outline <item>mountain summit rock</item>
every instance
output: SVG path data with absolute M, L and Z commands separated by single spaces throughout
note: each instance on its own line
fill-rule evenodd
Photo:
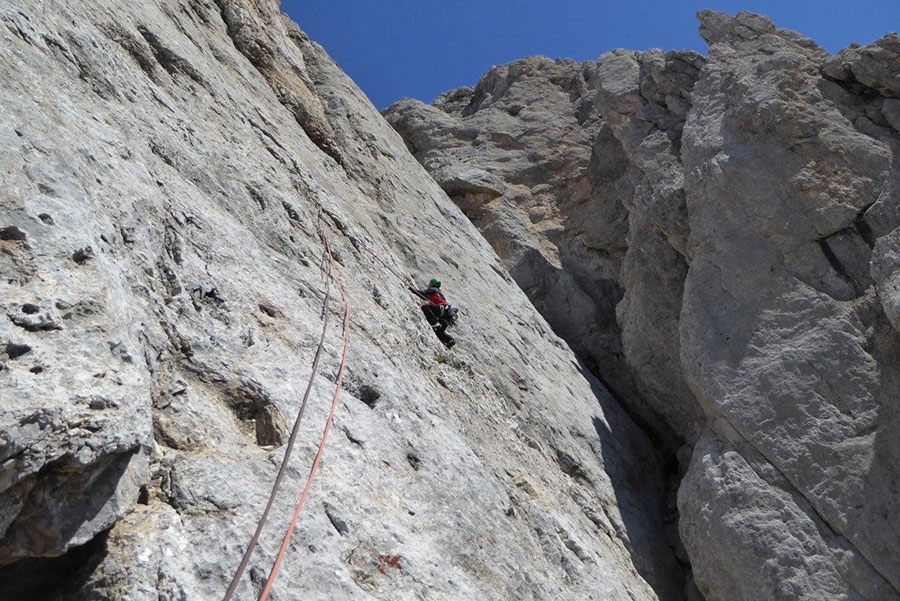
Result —
M 703 12 L 698 15 L 710 53 L 617 50 L 582 64 L 536 57 L 493 68 L 473 87 L 446 92 L 430 106 L 406 98 L 384 112 L 420 162 L 481 231 L 546 320 L 686 472 L 678 488 L 678 529 L 698 588 L 708 601 L 900 599 L 900 444 L 900 347 L 898 309 L 900 94 L 900 39 L 894 32 L 867 46 L 850 47 L 834 57 L 800 34 L 780 29 L 762 15 Z

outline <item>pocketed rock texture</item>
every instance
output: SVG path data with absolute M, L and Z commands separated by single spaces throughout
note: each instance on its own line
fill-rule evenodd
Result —
M 346 76 L 269 0 L 197 0 L 136 2 L 10 0 L 0 6 L 0 116 L 0 287 L 0 586 L 3 599 L 221 599 L 260 517 L 312 368 L 324 315 L 330 315 L 321 366 L 285 482 L 235 599 L 257 598 L 311 464 L 336 382 L 342 341 L 340 297 L 324 271 L 320 225 L 329 232 L 339 272 L 351 302 L 350 347 L 343 392 L 322 466 L 274 587 L 273 599 L 581 599 L 645 601 L 682 599 L 685 577 L 664 532 L 664 481 L 660 458 L 647 438 L 539 315 L 485 240 L 407 151 L 402 141 Z M 441 348 L 406 287 L 407 274 L 420 284 L 437 275 L 462 314 L 453 351 Z M 610 255 L 622 252 L 625 228 L 611 225 Z
M 765 17 L 701 12 L 701 33 L 711 47 L 707 59 L 688 52 L 612 52 L 585 64 L 535 58 L 492 69 L 476 86 L 445 93 L 431 106 L 405 99 L 384 112 L 419 160 L 482 231 L 548 321 L 683 463 L 691 460 L 678 494 L 679 528 L 698 587 L 707 600 L 900 600 L 900 445 L 895 434 L 900 426 L 900 171 L 900 37 L 891 33 L 871 45 L 850 47 L 834 57 L 797 33 L 778 29 Z

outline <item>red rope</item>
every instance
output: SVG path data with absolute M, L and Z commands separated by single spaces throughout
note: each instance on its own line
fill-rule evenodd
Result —
M 266 506 L 257 526 L 256 530 L 243 556 L 240 564 L 222 601 L 229 601 L 234 594 L 241 578 L 248 564 L 253 551 L 257 545 L 263 528 L 274 503 L 275 498 L 287 470 L 288 463 L 298 434 L 301 421 L 306 409 L 323 350 L 329 314 L 326 309 L 323 319 L 322 331 L 313 362 L 310 377 L 303 397 L 302 403 L 288 440 L 283 458 Z M 329 262 L 326 277 L 326 287 L 323 307 L 327 307 L 330 296 L 330 277 L 332 264 Z
M 391 273 L 396 277 L 414 294 L 424 300 L 428 301 L 429 299 L 418 290 L 410 278 L 401 275 L 388 264 L 373 250 L 366 244 L 362 240 L 358 240 L 359 244 L 387 269 Z
M 330 297 L 329 278 L 334 277 L 344 305 L 343 330 L 343 349 L 331 405 L 320 442 L 304 488 L 284 537 L 271 571 L 259 597 L 259 601 L 267 600 L 275 581 L 300 515 L 309 495 L 314 480 L 323 456 L 326 443 L 332 428 L 337 405 L 340 397 L 349 348 L 350 318 L 350 305 L 338 271 L 327 232 L 324 225 L 324 214 L 322 206 L 318 205 L 320 232 L 325 248 L 328 260 L 328 272 L 326 276 L 326 290 L 323 308 L 323 325 L 319 343 L 312 366 L 312 370 L 301 405 L 285 450 L 284 456 L 266 506 L 249 545 L 222 601 L 230 601 L 248 564 L 253 551 L 257 545 L 263 528 L 274 504 L 274 500 L 286 472 L 288 463 L 298 434 L 301 421 L 306 409 L 323 350 L 328 320 L 327 305 Z M 383 260 L 379 255 L 360 240 L 360 244 L 367 251 L 389 271 L 417 295 L 422 296 L 414 287 L 410 279 L 401 275 Z
M 385 261 L 361 239 L 357 239 L 361 247 L 368 252 L 391 273 L 407 286 L 413 285 L 410 278 L 402 276 Z
M 334 260 L 327 234 L 322 225 L 322 234 L 328 256 L 344 306 L 343 330 L 344 334 L 342 355 L 336 381 L 336 386 L 328 416 L 317 452 L 300 499 L 297 504 L 291 521 L 285 534 L 271 572 L 259 597 L 259 601 L 266 601 L 273 586 L 301 512 L 306 501 L 323 455 L 326 443 L 331 430 L 336 409 L 342 388 L 342 383 L 349 349 L 350 317 L 350 305 Z M 320 206 L 320 222 L 322 218 L 322 210 Z
M 323 303 L 323 316 L 322 329 L 317 349 L 313 360 L 311 372 L 298 414 L 289 437 L 278 473 L 272 487 L 267 504 L 259 521 L 255 532 L 245 552 L 233 578 L 222 601 L 230 601 L 235 593 L 243 574 L 258 543 L 261 533 L 273 506 L 275 498 L 286 473 L 288 464 L 299 432 L 299 428 L 307 407 L 309 398 L 318 369 L 323 350 L 329 317 L 327 307 L 330 297 L 330 278 L 335 265 L 330 246 L 323 226 L 321 226 L 322 212 L 320 207 L 319 213 L 321 232 L 328 256 L 326 278 L 326 285 Z M 340 293 L 344 296 L 343 287 Z

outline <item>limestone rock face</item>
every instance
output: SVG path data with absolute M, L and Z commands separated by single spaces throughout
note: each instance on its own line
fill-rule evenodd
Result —
M 682 145 L 691 235 L 689 267 L 681 319 L 682 361 L 688 381 L 708 413 L 733 428 L 739 442 L 727 440 L 697 449 L 679 505 L 692 518 L 681 523 L 686 545 L 696 554 L 709 553 L 708 527 L 719 520 L 728 537 L 767 520 L 772 492 L 753 486 L 723 506 L 690 492 L 699 486 L 726 487 L 733 473 L 748 472 L 732 463 L 727 447 L 748 445 L 772 468 L 754 468 L 762 481 L 780 480 L 785 513 L 801 514 L 785 537 L 750 537 L 748 547 L 772 557 L 765 598 L 752 585 L 751 568 L 732 567 L 742 582 L 740 593 L 720 587 L 721 571 L 695 561 L 695 574 L 715 599 L 782 598 L 784 581 L 796 578 L 790 558 L 801 551 L 808 557 L 803 567 L 823 580 L 793 589 L 793 598 L 808 599 L 855 595 L 867 599 L 897 599 L 900 586 L 900 540 L 894 527 L 900 506 L 897 441 L 900 341 L 891 325 L 891 233 L 898 227 L 895 155 L 900 137 L 881 114 L 886 98 L 822 76 L 837 62 L 812 42 L 775 29 L 770 21 L 745 14 L 731 20 L 706 12 L 701 31 L 711 43 L 709 61 L 695 87 Z M 900 65 L 889 60 L 882 67 L 900 76 Z M 881 41 L 865 56 L 890 56 L 878 51 Z M 825 573 L 834 574 L 838 583 L 826 584 Z M 879 258 L 869 268 L 875 246 Z
M 677 329 L 684 275 L 687 228 L 680 164 L 676 150 L 692 84 L 704 59 L 692 53 L 632 52 L 618 51 L 586 64 L 535 57 L 490 70 L 474 88 L 463 88 L 441 95 L 432 107 L 408 98 L 386 109 L 385 116 L 402 135 L 408 147 L 493 246 L 514 278 L 555 330 L 643 420 L 672 445 L 679 438 L 696 439 L 705 421 L 681 375 Z
M 628 401 L 643 400 L 679 438 L 692 442 L 697 439 L 706 421 L 685 382 L 680 363 L 679 319 L 682 303 L 682 290 L 689 259 L 687 255 L 688 224 L 680 150 L 682 130 L 690 104 L 690 92 L 704 62 L 697 54 L 650 51 L 645 53 L 613 52 L 601 57 L 594 66 L 593 79 L 598 90 L 594 103 L 619 142 L 635 176 L 635 187 L 622 202 L 628 211 L 627 249 L 620 274 L 623 296 L 616 309 L 624 353 L 635 380 L 634 392 L 622 396 Z
M 890 33 L 870 46 L 850 48 L 833 57 L 800 34 L 779 29 L 765 16 L 702 12 L 700 32 L 711 46 L 707 59 L 688 53 L 615 51 L 580 66 L 536 58 L 491 70 L 476 87 L 447 92 L 430 107 L 406 99 L 385 111 L 413 153 L 483 232 L 548 321 L 582 356 L 620 359 L 595 365 L 636 415 L 670 442 L 687 441 L 676 457 L 690 465 L 678 493 L 679 529 L 698 586 L 690 595 L 716 599 L 900 599 L 900 542 L 895 525 L 900 519 L 900 445 L 896 443 L 900 402 L 900 272 L 898 266 L 900 111 L 898 37 Z M 524 271 L 526 253 L 502 252 L 523 247 L 560 260 L 527 266 L 562 283 L 572 273 L 602 319 L 578 330 L 577 317 L 558 314 L 557 285 L 526 286 L 538 277 Z M 578 154 L 565 160 L 526 125 L 530 100 L 554 127 L 568 127 L 559 145 L 565 151 L 578 142 Z M 536 212 L 534 172 L 552 183 L 540 212 Z M 554 215 L 556 229 L 520 227 L 530 215 Z M 602 237 L 579 255 L 571 250 L 590 237 L 575 225 L 584 222 Z M 569 94 L 547 100 L 565 73 Z M 574 204 L 572 189 L 585 191 Z
M 280 599 L 530 599 L 679 600 L 684 579 L 663 531 L 664 481 L 660 458 L 648 439 L 540 316 L 482 236 L 408 152 L 403 142 L 346 76 L 271 1 L 197 0 L 128 3 L 11 0 L 0 7 L 0 108 L 0 274 L 0 354 L 0 597 L 22 599 L 221 599 L 262 512 L 311 371 L 325 314 L 329 317 L 321 366 L 282 490 L 235 598 L 258 596 L 316 451 L 339 369 L 342 308 L 323 268 L 320 228 L 327 230 L 351 305 L 350 346 L 344 388 L 320 471 L 274 588 Z M 579 225 L 587 244 L 606 250 L 594 257 L 603 289 L 613 291 L 625 246 L 625 209 L 614 205 Z M 452 352 L 439 346 L 405 285 L 438 275 L 462 315 Z M 458 181 L 462 196 L 497 198 L 515 185 L 526 198 L 551 194 L 526 187 L 549 170 L 519 182 L 449 170 L 444 181 Z M 576 139 L 555 160 L 574 169 L 628 169 L 626 159 L 592 159 L 594 142 L 573 130 Z M 570 274 L 571 310 L 592 309 L 594 289 Z M 510 248 L 538 265 L 549 257 L 543 232 L 529 248 Z M 522 153 L 512 134 L 495 138 L 514 155 Z M 535 225 L 526 217 L 496 227 L 528 229 Z M 581 78 L 579 65 L 561 65 L 560 76 Z M 547 148 L 561 140 L 563 129 L 545 132 Z M 572 186 L 572 203 L 585 200 L 586 190 Z M 576 92 L 564 80 L 557 88 L 563 97 Z M 551 121 L 547 116 L 529 126 L 541 130 Z M 603 317 L 612 325 L 613 301 Z

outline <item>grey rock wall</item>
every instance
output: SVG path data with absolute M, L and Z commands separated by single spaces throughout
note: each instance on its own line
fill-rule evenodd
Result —
M 703 14 L 701 32 L 711 45 L 709 62 L 694 90 L 692 111 L 685 126 L 683 155 L 691 230 L 691 265 L 687 276 L 681 324 L 682 361 L 689 384 L 712 417 L 727 423 L 737 435 L 719 439 L 725 451 L 697 450 L 679 504 L 687 518 L 681 527 L 689 549 L 709 548 L 706 528 L 717 521 L 730 537 L 750 524 L 771 522 L 771 490 L 754 486 L 721 504 L 688 492 L 703 484 L 726 490 L 733 471 L 784 489 L 782 513 L 796 514 L 787 536 L 749 536 L 743 545 L 768 558 L 767 569 L 754 575 L 737 563 L 729 570 L 742 575 L 743 582 L 729 593 L 719 586 L 719 571 L 695 562 L 695 574 L 719 598 L 760 599 L 757 585 L 765 583 L 766 598 L 826 598 L 897 599 L 900 582 L 897 571 L 900 546 L 893 523 L 899 506 L 897 447 L 891 434 L 897 427 L 898 337 L 883 309 L 870 267 L 873 245 L 889 245 L 890 234 L 900 223 L 891 217 L 897 204 L 895 161 L 898 133 L 881 114 L 886 98 L 872 88 L 863 91 L 850 80 L 826 76 L 835 62 L 848 60 L 845 55 L 833 58 L 809 40 L 775 29 L 769 21 L 748 15 L 731 20 L 715 14 Z M 749 446 L 765 460 L 751 472 L 730 464 L 728 448 Z M 810 578 L 798 577 L 795 557 L 801 552 Z M 873 44 L 871 55 L 897 42 L 894 35 Z
M 592 363 L 629 407 L 663 442 L 687 471 L 678 493 L 679 529 L 700 595 L 710 600 L 807 599 L 898 599 L 900 544 L 895 526 L 900 497 L 896 436 L 898 396 L 898 170 L 898 37 L 893 33 L 866 47 L 853 46 L 833 57 L 800 34 L 778 29 L 766 17 L 702 12 L 699 17 L 710 54 L 614 51 L 584 65 L 535 58 L 492 69 L 476 86 L 446 93 L 430 107 L 406 99 L 384 112 L 414 154 L 482 231 L 534 303 L 580 356 L 600 359 Z M 557 296 L 592 300 L 583 310 L 571 311 Z M 530 210 L 543 181 L 550 182 L 541 212 Z M 543 142 L 543 131 L 559 132 L 558 145 Z M 526 126 L 534 113 L 542 115 L 543 128 Z M 571 278 L 579 282 L 581 297 L 564 283 Z M 527 262 L 524 247 L 545 260 Z M 590 245 L 584 222 L 599 238 Z M 562 154 L 573 144 L 579 149 L 573 158 Z
M 316 449 L 336 376 L 341 338 L 336 296 L 323 308 L 325 289 L 317 206 L 321 204 L 352 309 L 350 354 L 342 397 L 320 473 L 274 589 L 280 599 L 680 599 L 684 577 L 663 533 L 664 484 L 660 458 L 644 434 L 538 314 L 486 241 L 407 151 L 403 142 L 346 76 L 271 1 L 199 0 L 130 3 L 11 0 L 0 5 L 0 146 L 0 305 L 0 597 L 38 599 L 221 599 L 264 506 L 310 371 L 324 312 L 331 316 L 321 368 L 283 489 L 236 598 L 253 598 L 260 590 Z M 371 248 L 398 273 L 422 282 L 437 275 L 463 315 L 451 353 L 438 344 L 404 285 L 366 251 Z M 611 251 L 620 255 L 625 228 L 618 223 Z
M 696 440 L 706 422 L 681 374 L 678 324 L 686 262 L 688 228 L 679 151 L 681 132 L 690 102 L 690 92 L 704 59 L 694 53 L 677 53 L 616 51 L 588 64 L 532 58 L 492 69 L 475 87 L 447 92 L 429 106 L 407 98 L 385 110 L 385 117 L 401 133 L 410 150 L 491 243 L 515 279 L 547 321 L 667 447 L 677 448 L 685 440 Z

